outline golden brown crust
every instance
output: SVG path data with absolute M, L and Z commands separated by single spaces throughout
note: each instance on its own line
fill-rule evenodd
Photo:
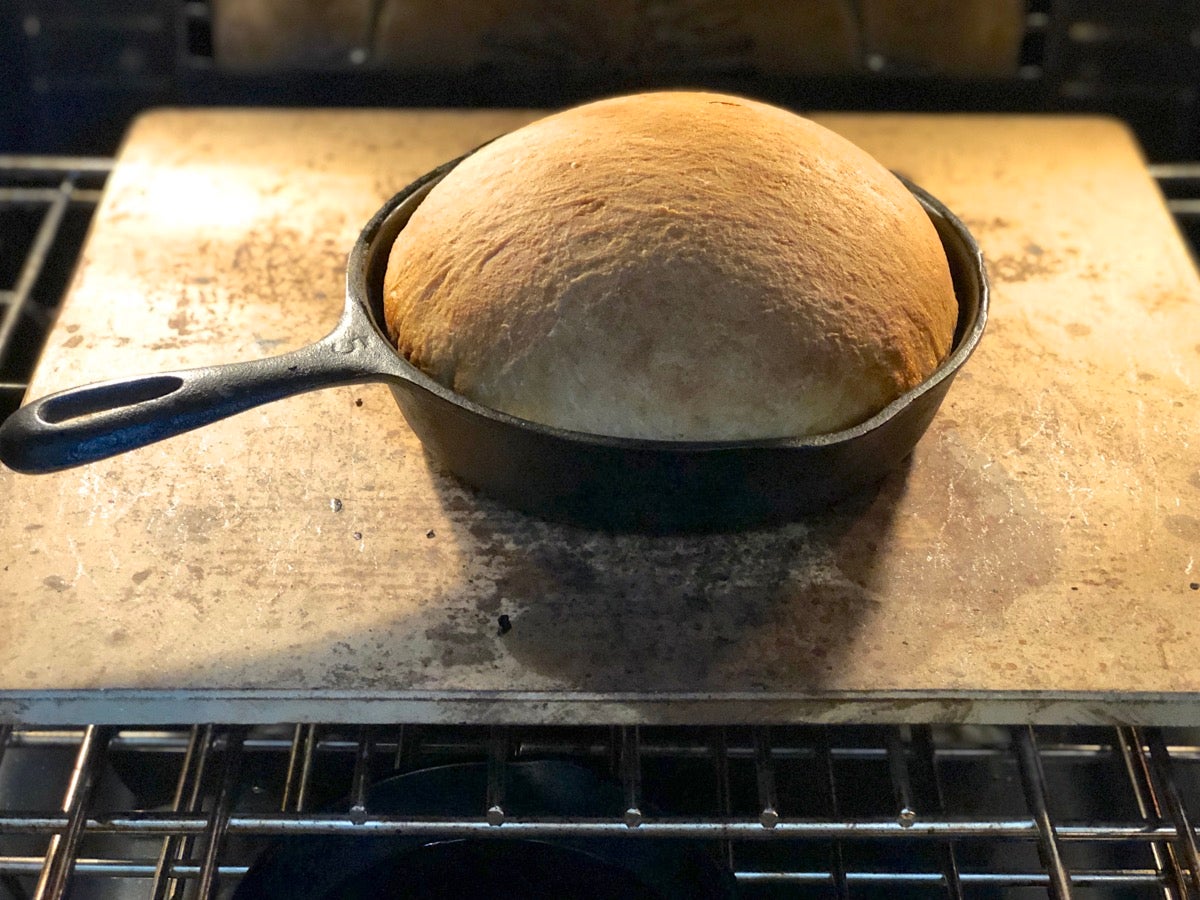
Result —
M 761 103 L 715 94 L 683 92 L 636 95 L 592 103 L 548 117 L 497 140 L 459 164 L 422 202 L 392 248 L 385 284 L 385 311 L 390 335 L 403 355 L 445 385 L 480 403 L 531 420 L 580 431 L 638 438 L 718 440 L 807 435 L 833 431 L 864 420 L 929 375 L 949 351 L 957 312 L 945 256 L 932 224 L 906 188 L 867 154 L 816 123 Z

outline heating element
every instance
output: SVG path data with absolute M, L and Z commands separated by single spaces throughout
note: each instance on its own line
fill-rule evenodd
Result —
M 89 726 L 67 729 L 0 726 L 0 897 L 228 897 L 280 839 L 310 836 L 379 838 L 604 839 L 693 842 L 734 875 L 740 896 L 917 896 L 990 897 L 1033 895 L 1179 898 L 1200 895 L 1200 873 L 1194 817 L 1200 800 L 1200 740 L 1188 731 L 1132 728 L 972 727 L 503 727 L 291 725 L 253 728 L 189 724 L 155 729 Z M 3 158 L 0 194 L 0 380 L 5 414 L 18 404 L 64 288 L 109 164 L 99 159 Z M 622 800 L 603 815 L 546 817 L 513 814 L 507 792 L 513 767 L 531 760 L 567 761 L 613 786 Z M 471 815 L 399 815 L 376 803 L 371 788 L 396 775 L 452 764 L 476 764 L 486 772 Z M 1197 168 L 1174 165 L 1155 169 L 1185 232 L 1196 224 Z

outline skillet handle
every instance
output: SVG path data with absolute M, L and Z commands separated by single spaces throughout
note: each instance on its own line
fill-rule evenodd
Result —
M 29 474 L 48 473 L 100 460 L 171 437 L 275 400 L 320 388 L 382 379 L 370 347 L 339 330 L 319 342 L 279 356 L 245 362 L 106 381 L 67 390 L 32 401 L 12 414 L 0 427 L 0 461 L 13 470 Z

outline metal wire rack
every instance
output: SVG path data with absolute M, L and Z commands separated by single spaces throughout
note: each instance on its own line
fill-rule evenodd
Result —
M 303 838 L 401 841 L 407 838 L 687 841 L 731 872 L 743 897 L 1200 897 L 1200 859 L 1193 816 L 1200 800 L 1200 739 L 1190 732 L 1169 729 L 906 726 L 898 727 L 568 728 L 294 725 L 252 727 L 191 724 L 150 729 L 90 725 L 68 730 L 0 725 L 0 898 L 113 897 L 229 897 L 269 850 Z M 67 283 L 110 164 L 104 159 L 0 158 L 0 415 L 17 406 Z M 508 791 L 515 767 L 532 760 L 566 760 L 609 784 L 619 799 L 600 815 L 554 816 L 525 814 Z M 469 814 L 399 814 L 380 800 L 375 788 L 398 776 L 455 764 L 480 766 L 483 776 Z M 1186 234 L 1199 222 L 1200 167 L 1173 166 L 1154 169 Z
M 70 273 L 112 161 L 105 158 L 0 156 L 0 416 L 6 415 L 19 405 Z
M 11 896 L 60 897 L 70 882 L 120 881 L 124 892 L 104 896 L 225 897 L 271 843 L 303 836 L 534 839 L 685 839 L 701 845 L 734 873 L 740 896 L 913 896 L 992 897 L 1034 895 L 1184 898 L 1200 894 L 1196 833 L 1188 811 L 1200 791 L 1200 747 L 1158 729 L 884 727 L 592 728 L 289 726 L 253 729 L 201 725 L 153 730 L 90 726 L 75 730 L 4 728 L 2 747 L 28 761 L 57 753 L 58 771 L 42 770 L 61 800 L 53 810 L 0 809 L 0 875 Z M 607 815 L 576 818 L 512 815 L 505 805 L 507 768 L 530 759 L 568 759 L 618 784 L 622 800 Z M 487 768 L 475 816 L 397 815 L 372 804 L 370 787 L 393 775 L 468 761 Z M 10 852 L 18 837 L 29 849 Z
M 1168 207 L 1190 247 L 1195 260 L 1200 243 L 1200 162 L 1178 162 L 1150 165 L 1150 171 L 1166 197 Z

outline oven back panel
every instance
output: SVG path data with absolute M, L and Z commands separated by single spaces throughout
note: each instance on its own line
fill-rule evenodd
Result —
M 990 111 L 1077 111 L 1113 114 L 1131 123 L 1154 159 L 1185 159 L 1194 155 L 1198 132 L 1196 85 L 1200 54 L 1200 14 L 1191 2 L 1126 3 L 1119 0 L 917 0 L 809 0 L 781 5 L 766 0 L 630 2 L 599 10 L 584 4 L 541 4 L 522 1 L 426 0 L 174 0 L 82 2 L 19 0 L 0 11 L 0 59 L 10 60 L 0 85 L 18 114 L 0 119 L 0 150 L 111 154 L 134 113 L 157 105 L 430 106 L 555 107 L 614 92 L 658 86 L 700 85 L 754 95 L 798 109 Z

